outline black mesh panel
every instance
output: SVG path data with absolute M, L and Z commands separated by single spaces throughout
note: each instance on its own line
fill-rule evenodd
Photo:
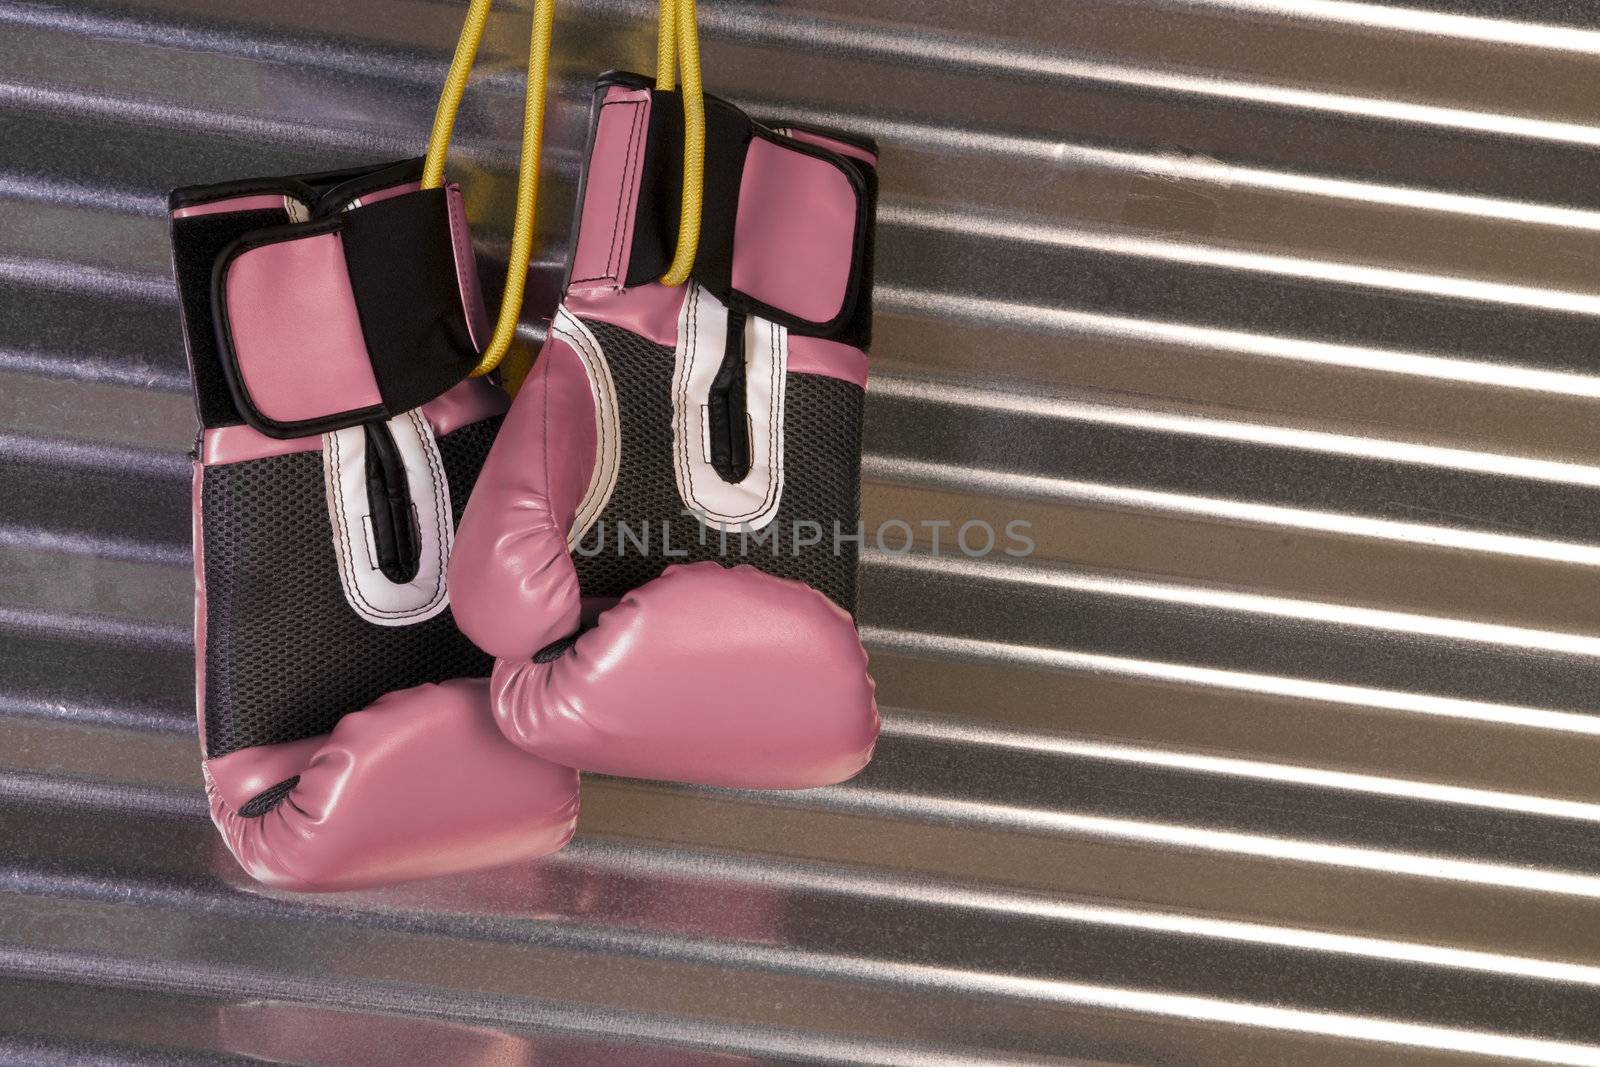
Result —
M 603 550 L 592 557 L 579 552 L 575 560 L 583 596 L 615 598 L 657 576 L 667 565 L 708 559 L 750 564 L 773 575 L 804 581 L 853 614 L 856 600 L 857 545 L 846 541 L 836 555 L 832 537 L 835 521 L 845 534 L 855 533 L 859 516 L 860 441 L 864 391 L 852 383 L 818 375 L 789 374 L 785 385 L 784 490 L 777 515 L 768 529 L 777 528 L 783 539 L 775 556 L 771 546 L 750 541 L 741 557 L 739 536 L 730 534 L 725 555 L 717 532 L 683 516 L 673 469 L 673 435 L 670 397 L 674 352 L 622 328 L 599 322 L 585 322 L 603 348 L 617 391 L 621 420 L 619 470 L 617 485 L 599 520 L 605 539 L 592 532 L 578 547 Z M 789 534 L 797 521 L 816 521 L 823 529 L 823 543 L 793 552 Z M 620 555 L 615 531 L 620 521 L 636 532 L 648 526 L 651 538 L 647 554 L 628 541 Z M 661 554 L 660 535 L 664 521 L 671 521 L 672 548 L 687 555 L 670 559 Z
M 208 758 L 249 747 L 291 741 L 327 733 L 345 713 L 363 708 L 385 692 L 453 678 L 488 675 L 492 662 L 456 630 L 450 610 L 420 624 L 397 627 L 376 626 L 357 616 L 346 603 L 339 580 L 325 500 L 320 451 L 310 451 L 205 468 L 202 495 L 206 607 L 205 715 Z M 500 423 L 498 418 L 476 423 L 438 439 L 457 523 Z

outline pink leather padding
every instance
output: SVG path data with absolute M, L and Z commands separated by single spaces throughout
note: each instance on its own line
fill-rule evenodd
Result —
M 298 438 L 284 439 L 271 438 L 248 426 L 236 425 L 204 429 L 201 439 L 200 460 L 204 466 L 216 466 L 306 451 L 315 451 L 321 449 L 321 437 L 316 435 Z
M 452 250 L 460 297 L 471 343 L 476 351 L 482 351 L 490 336 L 477 265 L 459 184 L 451 183 L 446 188 L 447 215 L 452 239 Z
M 799 335 L 791 333 L 788 337 L 787 372 L 821 375 L 836 378 L 865 388 L 868 376 L 868 362 L 866 354 L 857 348 L 827 339 Z
M 668 287 L 655 282 L 624 289 L 599 289 L 583 291 L 569 291 L 563 303 L 570 313 L 581 319 L 604 322 L 626 329 L 655 343 L 671 348 L 676 348 L 679 318 L 687 291 L 687 286 Z
M 876 155 L 864 148 L 846 141 L 825 136 L 808 130 L 793 128 L 787 128 L 780 131 L 791 139 L 818 146 L 865 163 L 875 169 L 878 161 Z
M 569 290 L 620 287 L 626 277 L 632 243 L 640 177 L 643 167 L 651 103 L 651 91 L 611 86 L 602 102 L 594 142 L 589 159 Z
M 206 786 L 212 818 L 241 867 L 259 882 L 280 889 L 327 891 L 356 889 L 525 861 L 558 850 L 572 837 L 578 812 L 577 772 L 530 756 L 505 742 L 487 711 L 488 685 L 482 680 L 459 680 L 386 694 L 364 710 L 345 715 L 327 736 L 237 752 L 205 763 Z M 300 781 L 280 804 L 259 818 L 243 818 L 236 811 L 259 783 L 275 784 L 297 775 Z
M 229 263 L 225 284 L 228 323 L 242 384 L 253 406 L 270 421 L 291 423 L 382 404 L 367 352 L 339 234 L 328 232 L 258 246 L 240 253 Z
M 854 256 L 857 215 L 857 194 L 844 172 L 833 162 L 756 137 L 750 142 L 743 169 L 736 219 L 731 281 L 734 288 L 755 299 L 814 323 L 831 322 L 842 312 Z
M 703 562 L 667 568 L 660 577 L 629 593 L 565 654 L 549 663 L 502 659 L 491 678 L 493 709 L 505 736 L 527 751 L 586 771 L 741 788 L 795 789 L 833 784 L 852 777 L 869 762 L 880 727 L 867 659 L 849 616 L 813 588 L 741 565 L 733 568 Z
M 273 209 L 285 210 L 285 193 L 273 193 L 271 194 L 253 194 L 183 207 L 171 210 L 172 219 L 190 218 L 223 213 Z
M 577 630 L 580 616 L 579 586 L 566 539 L 593 472 L 598 434 L 593 393 L 580 358 L 565 341 L 552 332 L 505 419 L 476 484 L 456 534 L 448 575 L 452 611 L 459 629 L 484 651 L 499 657 L 524 658 Z
M 510 406 L 510 398 L 502 389 L 483 378 L 469 378 L 457 384 L 443 394 L 423 405 L 421 409 L 436 437 L 442 437 L 473 423 L 506 413 Z

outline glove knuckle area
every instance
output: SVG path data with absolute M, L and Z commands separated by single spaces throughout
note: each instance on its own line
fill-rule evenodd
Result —
M 749 788 L 802 788 L 836 783 L 856 774 L 869 760 L 878 733 L 878 717 L 865 655 L 849 617 L 812 588 L 747 567 L 727 568 L 708 562 L 669 568 L 662 576 L 629 593 L 559 658 L 549 663 L 497 663 L 494 684 L 495 716 L 508 737 L 528 750 L 586 770 L 629 776 Z
M 292 788 L 264 814 L 248 818 L 235 802 L 246 779 L 230 767 L 206 766 L 213 819 L 240 865 L 257 880 L 279 888 L 306 890 L 351 889 L 487 867 L 543 855 L 564 846 L 576 825 L 577 772 L 529 757 L 505 743 L 486 713 L 487 683 L 477 680 L 423 686 L 386 695 L 364 710 L 346 715 L 329 735 L 300 742 L 299 752 L 269 753 L 254 760 L 255 767 L 287 769 L 294 755 L 307 757 Z

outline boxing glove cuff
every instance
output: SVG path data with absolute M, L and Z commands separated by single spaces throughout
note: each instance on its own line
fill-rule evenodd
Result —
M 442 394 L 466 377 L 478 361 L 478 349 L 488 333 L 459 188 L 420 189 L 421 160 L 410 160 L 369 170 L 261 179 L 177 190 L 170 198 L 179 280 L 194 301 L 208 300 L 207 315 L 192 307 L 187 319 L 205 324 L 190 334 L 223 380 L 204 384 L 219 394 L 202 407 L 202 423 L 232 418 L 272 438 L 292 439 L 397 416 Z

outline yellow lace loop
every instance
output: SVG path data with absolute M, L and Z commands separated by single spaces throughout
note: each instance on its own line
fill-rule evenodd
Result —
M 481 376 L 497 368 L 509 349 L 520 317 L 533 242 L 537 188 L 555 0 L 534 0 L 521 152 L 510 255 L 504 293 L 494 331 L 471 376 Z M 437 188 L 442 184 L 445 160 L 455 119 L 490 12 L 492 0 L 472 0 L 439 102 L 424 165 L 422 188 Z
M 676 0 L 661 0 L 658 13 L 656 75 L 655 88 L 662 91 L 670 91 L 675 88 L 677 60 L 676 45 Z
M 705 123 L 695 0 L 661 0 L 659 13 L 656 88 L 670 91 L 674 86 L 674 62 L 681 78 L 685 133 L 679 231 L 674 256 L 659 282 L 669 286 L 681 285 L 688 279 L 698 250 L 704 182 Z
M 495 369 L 509 350 L 521 312 L 533 243 L 537 189 L 555 0 L 534 0 L 523 130 L 511 247 L 503 298 L 492 336 L 471 376 L 481 376 Z M 660 282 L 675 286 L 687 281 L 698 249 L 703 191 L 705 128 L 695 0 L 660 0 L 658 24 L 657 88 L 670 90 L 681 74 L 685 127 L 683 186 L 678 237 L 674 257 Z M 471 0 L 435 115 L 424 165 L 422 188 L 437 188 L 443 184 L 445 160 L 456 118 L 489 16 L 493 0 Z

